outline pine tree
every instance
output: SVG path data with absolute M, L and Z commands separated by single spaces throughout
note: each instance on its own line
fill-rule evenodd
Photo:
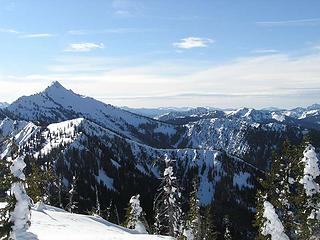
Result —
M 11 230 L 9 238 L 15 239 L 19 238 L 23 239 L 26 235 L 26 232 L 30 226 L 31 208 L 31 204 L 30 199 L 26 192 L 25 187 L 25 179 L 24 169 L 26 165 L 24 161 L 24 156 L 21 152 L 18 147 L 15 143 L 13 138 L 11 142 L 10 151 L 11 159 L 12 163 L 10 167 L 11 176 L 11 187 L 10 191 L 13 198 L 9 200 L 9 206 L 8 210 L 10 210 L 9 219 L 10 223 L 4 225 L 11 226 Z
M 77 180 L 79 180 L 75 177 L 77 176 L 73 176 L 70 190 L 69 191 L 69 202 L 66 207 L 66 208 L 70 213 L 74 213 L 77 210 L 78 206 L 78 202 L 75 201 L 75 196 L 77 193 Z
M 16 200 L 15 208 L 10 214 L 10 219 L 13 223 L 11 237 L 14 239 L 23 238 L 31 224 L 30 220 L 31 214 L 31 210 L 30 212 L 31 206 L 30 199 L 25 189 L 25 176 L 23 170 L 26 165 L 24 162 L 24 156 L 19 156 L 14 159 L 12 164 L 10 168 L 11 172 L 14 177 L 14 181 L 11 186 L 11 190 Z
M 224 234 L 224 240 L 232 240 L 231 231 L 230 232 L 231 223 L 229 217 L 230 216 L 225 215 L 227 216 L 224 216 L 223 220 L 223 224 L 225 229 Z
M 274 159 L 271 172 L 266 175 L 266 180 L 262 182 L 263 191 L 258 191 L 257 198 L 257 211 L 255 224 L 259 229 L 259 235 L 256 239 L 267 239 L 262 230 L 266 228 L 267 220 L 265 215 L 266 211 L 266 205 L 272 205 L 268 209 L 274 211 L 272 214 L 278 218 L 278 225 L 283 225 L 285 235 L 291 239 L 308 239 L 312 236 L 314 232 L 319 230 L 320 225 L 318 216 L 320 205 L 320 188 L 316 180 L 320 173 L 317 155 L 313 146 L 309 144 L 305 140 L 298 147 L 285 142 L 282 153 Z
M 183 235 L 185 236 L 187 240 L 201 240 L 203 239 L 201 235 L 201 219 L 199 202 L 198 195 L 198 181 L 197 176 L 193 181 L 193 190 L 191 191 L 189 199 L 190 199 L 189 204 L 189 211 L 188 213 L 184 231 Z
M 63 188 L 62 177 L 60 173 L 58 180 L 58 203 L 60 208 L 63 208 L 62 199 L 62 194 Z
M 316 180 L 319 175 L 320 177 L 319 160 L 314 147 L 310 144 L 306 142 L 306 146 L 303 152 L 303 156 L 297 167 L 298 173 L 296 180 L 298 182 L 298 186 L 297 197 L 296 196 L 295 201 L 297 208 L 297 220 L 295 221 L 300 221 L 299 227 L 297 232 L 299 237 L 307 239 L 313 235 L 317 231 L 319 231 L 320 225 L 320 187 Z
M 7 204 L 1 211 L 1 216 L 0 239 L 22 239 L 26 236 L 26 232 L 31 224 L 30 220 L 31 212 L 30 210 L 31 206 L 30 199 L 26 192 L 25 187 L 25 180 L 24 169 L 26 165 L 24 161 L 24 156 L 19 154 L 19 147 L 15 144 L 14 139 L 12 139 L 9 148 L 9 155 L 2 165 L 5 171 L 4 179 L 1 185 L 7 187 L 11 184 L 10 192 L 5 199 Z M 10 173 L 8 170 L 9 163 L 12 163 L 10 167 Z
M 263 203 L 263 216 L 265 220 L 265 221 L 261 229 L 261 236 L 264 236 L 265 238 L 273 240 L 273 239 L 278 240 L 289 240 L 289 238 L 286 234 L 284 230 L 284 227 L 277 214 L 274 207 L 271 203 L 266 200 Z
M 140 195 L 138 194 L 139 195 L 132 196 L 129 202 L 129 206 L 127 210 L 125 223 L 124 226 L 130 229 L 134 229 L 140 233 L 147 233 L 148 227 L 147 220 L 146 222 L 145 214 L 143 210 L 140 205 L 140 201 L 139 199 Z
M 216 229 L 214 222 L 213 208 L 213 206 L 212 202 L 211 204 L 205 207 L 204 209 L 204 213 L 201 221 L 201 225 L 202 239 L 205 240 L 214 240 L 218 239 L 218 234 L 219 234 Z
M 53 185 L 53 184 L 56 180 L 56 178 L 53 170 L 51 166 L 49 164 L 47 167 L 43 166 L 40 166 L 36 159 L 31 156 L 27 156 L 31 166 L 31 170 L 26 180 L 28 188 L 27 189 L 28 194 L 34 202 L 36 202 L 40 201 L 49 204 L 51 203 L 50 200 L 52 198 L 50 189 Z
M 166 154 L 165 161 L 166 167 L 163 174 L 162 182 L 158 190 L 158 194 L 156 195 L 154 203 L 155 221 L 154 228 L 155 226 L 155 232 L 159 234 L 165 234 L 170 236 L 177 237 L 181 232 L 181 219 L 180 198 L 181 196 L 177 182 L 177 180 L 174 174 L 173 166 L 173 160 L 169 159 Z
M 101 216 L 101 211 L 99 197 L 99 192 L 96 184 L 95 187 L 96 201 L 96 209 L 95 214 L 99 216 Z
M 271 170 L 266 175 L 266 179 L 261 181 L 262 191 L 257 191 L 257 210 L 255 224 L 260 230 L 259 234 L 258 239 L 265 239 L 261 232 L 266 220 L 263 216 L 264 207 L 263 206 L 266 201 L 270 202 L 275 208 L 281 222 L 283 222 L 285 230 L 289 237 L 294 237 L 295 232 L 294 231 L 296 223 L 294 219 L 294 205 L 292 199 L 295 194 L 295 188 L 292 187 L 292 182 L 294 178 L 294 172 L 292 166 L 296 165 L 299 159 L 298 148 L 292 145 L 287 142 L 283 144 L 281 155 L 273 153 Z M 285 219 L 287 221 L 282 221 Z
M 10 171 L 10 167 L 11 163 L 12 162 L 11 157 L 5 157 L 2 159 L 0 159 L 0 165 L 1 181 L 0 183 L 1 191 L 3 195 L 1 201 L 6 203 L 5 207 L 0 209 L 0 239 L 9 239 L 12 228 L 13 222 L 10 221 L 10 212 L 12 212 L 14 208 L 16 203 L 16 199 L 13 196 L 9 190 L 13 180 L 13 177 Z

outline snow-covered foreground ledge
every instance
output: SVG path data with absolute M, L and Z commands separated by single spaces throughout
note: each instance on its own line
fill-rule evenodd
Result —
M 138 234 L 132 230 L 127 229 L 111 223 L 101 218 L 88 215 L 72 214 L 61 209 L 46 205 L 45 204 L 45 209 L 41 210 L 32 209 L 31 226 L 28 231 L 30 235 L 23 239 L 26 240 L 69 240 L 141 240 L 173 240 L 169 237 L 152 235 Z M 2 202 L 0 206 L 4 206 Z

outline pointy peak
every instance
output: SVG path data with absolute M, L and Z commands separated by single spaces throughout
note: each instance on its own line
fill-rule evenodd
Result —
M 49 88 L 64 88 L 60 83 L 59 81 L 54 81 L 50 84 Z
M 58 81 L 55 81 L 51 83 L 45 90 L 46 93 L 56 93 L 61 92 L 59 93 L 64 92 L 69 92 L 66 88 L 61 85 Z

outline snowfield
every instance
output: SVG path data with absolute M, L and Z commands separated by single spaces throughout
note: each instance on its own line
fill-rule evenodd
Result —
M 61 209 L 47 205 L 45 205 L 44 209 L 40 209 L 32 208 L 31 222 L 31 226 L 28 231 L 28 235 L 22 239 L 25 240 L 92 240 L 165 240 L 172 240 L 173 238 L 169 237 L 143 234 L 139 234 L 133 230 L 127 229 L 111 223 L 97 216 L 74 214 L 72 214 Z M 0 206 L 4 205 L 2 202 Z M 21 238 L 16 240 L 22 240 Z

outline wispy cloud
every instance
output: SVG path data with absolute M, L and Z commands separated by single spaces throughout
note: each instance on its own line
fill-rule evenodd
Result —
M 134 33 L 153 32 L 157 32 L 162 30 L 156 29 L 148 29 L 130 28 L 111 28 L 109 29 L 105 29 L 91 30 L 81 29 L 75 30 L 71 30 L 67 31 L 67 34 L 72 35 L 83 35 L 100 34 L 119 34 Z
M 104 48 L 104 44 L 102 43 L 97 43 L 88 42 L 84 43 L 73 43 L 68 46 L 65 50 L 67 52 L 88 52 L 95 49 L 102 49 Z
M 115 15 L 121 17 L 132 17 L 141 15 L 144 8 L 144 6 L 142 3 L 142 2 L 130 0 L 113 0 L 112 5 L 114 12 Z
M 3 33 L 17 34 L 21 33 L 20 32 L 14 29 L 6 28 L 0 28 L 0 32 Z
M 54 34 L 46 33 L 34 33 L 30 34 L 23 34 L 18 37 L 22 38 L 46 38 L 55 36 Z
M 279 53 L 279 51 L 274 49 L 256 49 L 258 50 L 253 50 L 252 53 L 259 54 L 274 54 Z
M 214 40 L 209 38 L 190 37 L 189 37 L 181 39 L 179 42 L 173 43 L 173 44 L 175 47 L 183 49 L 187 49 L 203 47 L 207 47 L 209 44 L 214 43 Z
M 319 26 L 320 24 L 320 18 L 307 18 L 305 19 L 286 20 L 276 21 L 259 21 L 255 23 L 259 26 L 268 27 L 281 27 L 300 26 Z
M 219 65 L 211 63 L 188 60 L 183 62 L 154 62 L 132 66 L 125 66 L 120 62 L 115 66 L 110 64 L 112 60 L 106 62 L 102 59 L 97 59 L 96 61 L 86 61 L 83 55 L 81 60 L 74 58 L 64 64 L 61 61 L 61 67 L 54 67 L 45 75 L 34 74 L 26 76 L 16 76 L 6 80 L 9 82 L 24 82 L 26 86 L 31 82 L 42 82 L 43 86 L 53 80 L 58 80 L 67 83 L 67 87 L 77 92 L 99 98 L 111 104 L 135 106 L 159 106 L 164 105 L 181 106 L 185 105 L 196 106 L 207 106 L 211 104 L 221 107 L 238 107 L 242 106 L 261 107 L 277 105 L 281 107 L 291 107 L 310 104 L 316 100 L 320 93 L 320 52 L 316 51 L 305 55 L 293 56 L 285 54 L 269 54 L 239 58 Z M 195 62 L 199 64 L 197 68 L 190 68 Z M 0 94 L 6 92 L 0 88 Z M 85 66 L 90 62 L 93 66 Z M 96 71 L 90 71 L 94 66 Z M 89 71 L 80 71 L 85 69 Z
M 46 38 L 55 36 L 55 34 L 49 33 L 28 33 L 16 30 L 17 29 L 9 28 L 0 28 L 0 33 L 4 33 L 17 35 L 17 37 L 22 38 Z

